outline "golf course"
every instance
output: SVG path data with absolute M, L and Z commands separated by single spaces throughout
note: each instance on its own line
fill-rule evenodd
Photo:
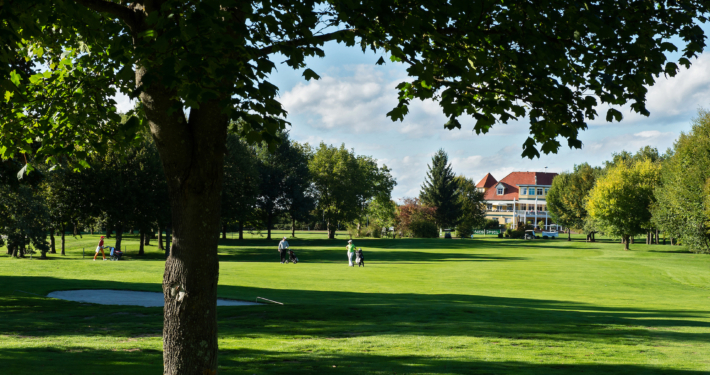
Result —
M 219 374 L 653 374 L 692 375 L 710 373 L 710 255 L 688 253 L 683 246 L 644 245 L 641 238 L 626 252 L 620 243 L 604 238 L 588 244 L 582 238 L 526 241 L 485 236 L 468 239 L 353 239 L 354 245 L 364 250 L 365 268 L 348 267 L 345 247 L 348 237 L 340 232 L 335 240 L 326 240 L 326 233 L 299 232 L 288 241 L 300 260 L 298 264 L 280 264 L 276 246 L 284 232 L 275 232 L 273 242 L 248 234 L 244 240 L 220 240 L 218 297 L 254 302 L 258 296 L 284 304 L 218 307 Z M 66 255 L 50 254 L 48 260 L 10 258 L 3 248 L 0 265 L 0 366 L 2 374 L 162 374 L 162 307 L 104 305 L 66 301 L 45 297 L 52 291 L 83 289 L 106 289 L 160 292 L 165 264 L 164 254 L 153 240 L 143 256 L 137 256 L 138 236 L 124 235 L 125 257 L 120 261 L 91 261 L 99 235 L 68 236 Z

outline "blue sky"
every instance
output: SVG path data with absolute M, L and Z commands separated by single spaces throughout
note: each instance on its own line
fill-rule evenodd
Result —
M 417 196 L 432 155 L 441 148 L 448 152 L 455 173 L 465 175 L 477 181 L 490 171 L 498 180 L 513 171 L 545 171 L 560 172 L 572 169 L 574 165 L 585 162 L 598 166 L 614 152 L 635 151 L 648 144 L 662 151 L 671 146 L 679 134 L 690 129 L 692 119 L 700 107 L 710 108 L 710 50 L 706 50 L 687 70 L 683 68 L 677 77 L 666 79 L 662 77 L 649 90 L 647 106 L 652 116 L 644 117 L 633 113 L 627 108 L 622 108 L 623 122 L 608 123 L 603 120 L 606 106 L 597 109 L 603 119 L 589 123 L 589 129 L 581 134 L 584 148 L 571 150 L 564 145 L 558 153 L 531 160 L 521 158 L 522 145 L 528 135 L 528 122 L 524 120 L 495 125 L 489 134 L 478 136 L 472 132 L 472 121 L 462 121 L 462 129 L 450 131 L 443 128 L 446 119 L 435 102 L 416 102 L 403 122 L 393 122 L 385 116 L 397 103 L 396 85 L 407 78 L 404 65 L 389 62 L 381 66 L 374 64 L 381 55 L 370 52 L 364 53 L 358 48 L 350 48 L 331 42 L 325 46 L 326 57 L 307 59 L 308 66 L 321 76 L 320 80 L 305 81 L 301 71 L 295 71 L 275 59 L 278 69 L 270 81 L 280 87 L 280 100 L 289 113 L 288 120 L 292 123 L 291 134 L 293 139 L 315 145 L 321 142 L 336 145 L 343 143 L 358 154 L 370 155 L 390 167 L 398 183 L 393 192 L 393 198 Z M 710 27 L 704 25 L 705 33 L 710 35 Z M 677 53 L 668 57 L 677 61 Z

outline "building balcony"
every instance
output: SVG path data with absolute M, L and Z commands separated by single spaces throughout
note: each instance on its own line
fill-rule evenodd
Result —
M 524 216 L 533 217 L 537 215 L 539 217 L 544 216 L 548 216 L 548 211 L 541 211 L 527 210 L 529 211 L 523 210 L 517 210 L 516 213 L 521 216 Z

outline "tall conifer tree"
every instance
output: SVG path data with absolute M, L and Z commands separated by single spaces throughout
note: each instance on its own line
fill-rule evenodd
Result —
M 425 205 L 436 207 L 436 212 L 435 216 L 437 224 L 440 228 L 456 226 L 461 210 L 458 202 L 457 189 L 457 185 L 455 181 L 455 176 L 448 161 L 448 156 L 444 150 L 440 149 L 432 158 L 432 162 L 428 167 L 427 177 L 423 185 L 420 195 L 420 199 Z

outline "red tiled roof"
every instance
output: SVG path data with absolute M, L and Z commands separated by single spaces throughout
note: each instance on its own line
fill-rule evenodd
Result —
M 484 178 L 475 186 L 478 188 L 489 188 L 495 185 L 498 181 L 489 173 L 488 172 Z
M 512 200 L 515 198 L 519 198 L 519 192 L 518 185 L 551 185 L 553 180 L 557 173 L 529 172 L 512 172 L 501 180 L 499 183 L 504 185 L 505 187 L 504 195 L 497 195 L 496 188 L 497 184 L 487 191 L 484 195 L 484 200 Z M 537 176 L 537 184 L 535 182 L 535 176 Z

